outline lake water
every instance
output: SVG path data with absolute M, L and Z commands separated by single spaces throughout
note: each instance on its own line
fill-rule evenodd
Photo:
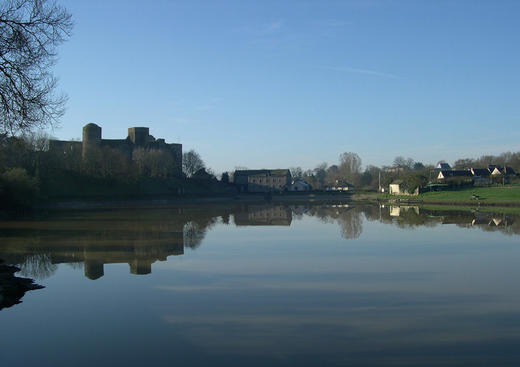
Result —
M 520 366 L 520 216 L 480 211 L 429 210 L 415 207 L 395 207 L 332 205 L 214 204 L 167 207 L 57 211 L 22 219 L 0 221 L 0 258 L 23 269 L 16 276 L 32 278 L 46 288 L 26 292 L 20 303 L 0 310 L 0 366 L 435 366 Z

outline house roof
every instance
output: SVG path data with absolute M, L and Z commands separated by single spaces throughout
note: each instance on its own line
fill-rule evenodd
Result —
M 490 171 L 488 169 L 482 168 L 472 168 L 471 170 L 474 176 L 488 177 L 490 175 Z
M 297 184 L 302 185 L 308 187 L 310 187 L 310 185 L 306 182 L 302 180 L 295 180 L 292 184 L 292 185 L 296 185 Z
M 441 173 L 444 178 L 451 177 L 471 177 L 472 175 L 471 171 L 467 170 L 441 170 Z
M 497 170 L 500 174 L 511 175 L 516 175 L 516 174 L 513 168 L 509 167 L 494 166 L 496 168 L 491 171 Z
M 281 176 L 290 175 L 290 171 L 287 169 L 261 169 L 259 170 L 236 170 L 234 174 L 236 176 L 241 176 L 262 175 L 269 175 L 273 176 L 274 175 Z
M 440 168 L 442 170 L 450 170 L 451 168 L 451 167 L 448 163 L 442 162 L 437 165 L 437 168 Z

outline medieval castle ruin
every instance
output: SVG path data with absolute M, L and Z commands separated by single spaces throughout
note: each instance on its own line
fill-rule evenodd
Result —
M 81 154 L 82 159 L 87 159 L 90 155 L 100 148 L 107 148 L 114 149 L 124 154 L 127 158 L 131 160 L 135 149 L 140 148 L 147 150 L 158 150 L 166 152 L 172 156 L 174 164 L 172 168 L 175 176 L 182 176 L 182 144 L 166 143 L 164 139 L 156 139 L 149 133 L 149 127 L 134 127 L 128 128 L 128 135 L 126 139 L 102 139 L 102 131 L 101 127 L 92 123 L 83 126 L 82 141 L 71 141 L 49 140 L 49 150 L 57 153 L 70 154 Z

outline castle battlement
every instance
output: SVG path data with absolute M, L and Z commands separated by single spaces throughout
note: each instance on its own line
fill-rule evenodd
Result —
M 49 140 L 49 150 L 66 154 L 77 154 L 81 151 L 81 158 L 86 159 L 99 149 L 104 147 L 117 150 L 124 154 L 128 159 L 132 160 L 134 150 L 140 148 L 147 150 L 158 150 L 169 153 L 173 157 L 175 175 L 182 176 L 182 144 L 172 143 L 166 143 L 164 139 L 155 139 L 149 132 L 149 127 L 132 127 L 128 128 L 128 136 L 124 139 L 102 139 L 102 128 L 95 123 L 89 123 L 83 127 L 82 134 L 82 141 L 69 141 Z

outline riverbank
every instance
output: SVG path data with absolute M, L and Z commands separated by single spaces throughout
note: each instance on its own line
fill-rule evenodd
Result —
M 373 192 L 291 192 L 267 194 L 263 193 L 209 193 L 205 195 L 198 194 L 176 195 L 146 195 L 138 197 L 132 196 L 124 197 L 81 197 L 59 198 L 39 202 L 34 208 L 38 210 L 43 209 L 78 209 L 101 208 L 149 207 L 194 204 L 213 203 L 263 203 L 268 202 L 290 204 L 300 204 L 306 202 L 332 203 L 373 204 L 394 204 L 417 205 L 423 206 L 428 205 L 442 206 L 477 207 L 484 206 L 508 208 L 520 208 L 520 186 L 472 188 L 451 191 L 429 192 L 414 196 L 405 196 L 381 194 Z
M 34 208 L 38 210 L 45 209 L 79 209 L 102 208 L 156 207 L 178 205 L 213 203 L 265 203 L 270 202 L 274 203 L 295 204 L 300 204 L 305 202 L 334 203 L 346 203 L 351 201 L 351 195 L 346 193 L 326 193 L 322 192 L 304 193 L 294 193 L 275 193 L 271 194 L 259 193 L 223 194 L 193 195 L 163 196 L 155 196 L 107 198 L 103 197 L 93 198 L 79 198 L 48 200 L 37 204 Z
M 357 193 L 353 195 L 352 200 L 356 202 L 398 203 L 420 205 L 428 204 L 443 205 L 474 206 L 520 207 L 520 186 L 499 186 L 495 187 L 475 187 L 456 190 L 445 191 L 427 192 L 414 196 L 395 195 L 372 193 L 369 192 Z
M 21 303 L 21 299 L 27 291 L 41 289 L 44 287 L 35 283 L 33 279 L 17 277 L 15 274 L 21 270 L 18 267 L 4 264 L 2 259 L 0 259 L 0 310 L 10 307 L 16 304 Z

